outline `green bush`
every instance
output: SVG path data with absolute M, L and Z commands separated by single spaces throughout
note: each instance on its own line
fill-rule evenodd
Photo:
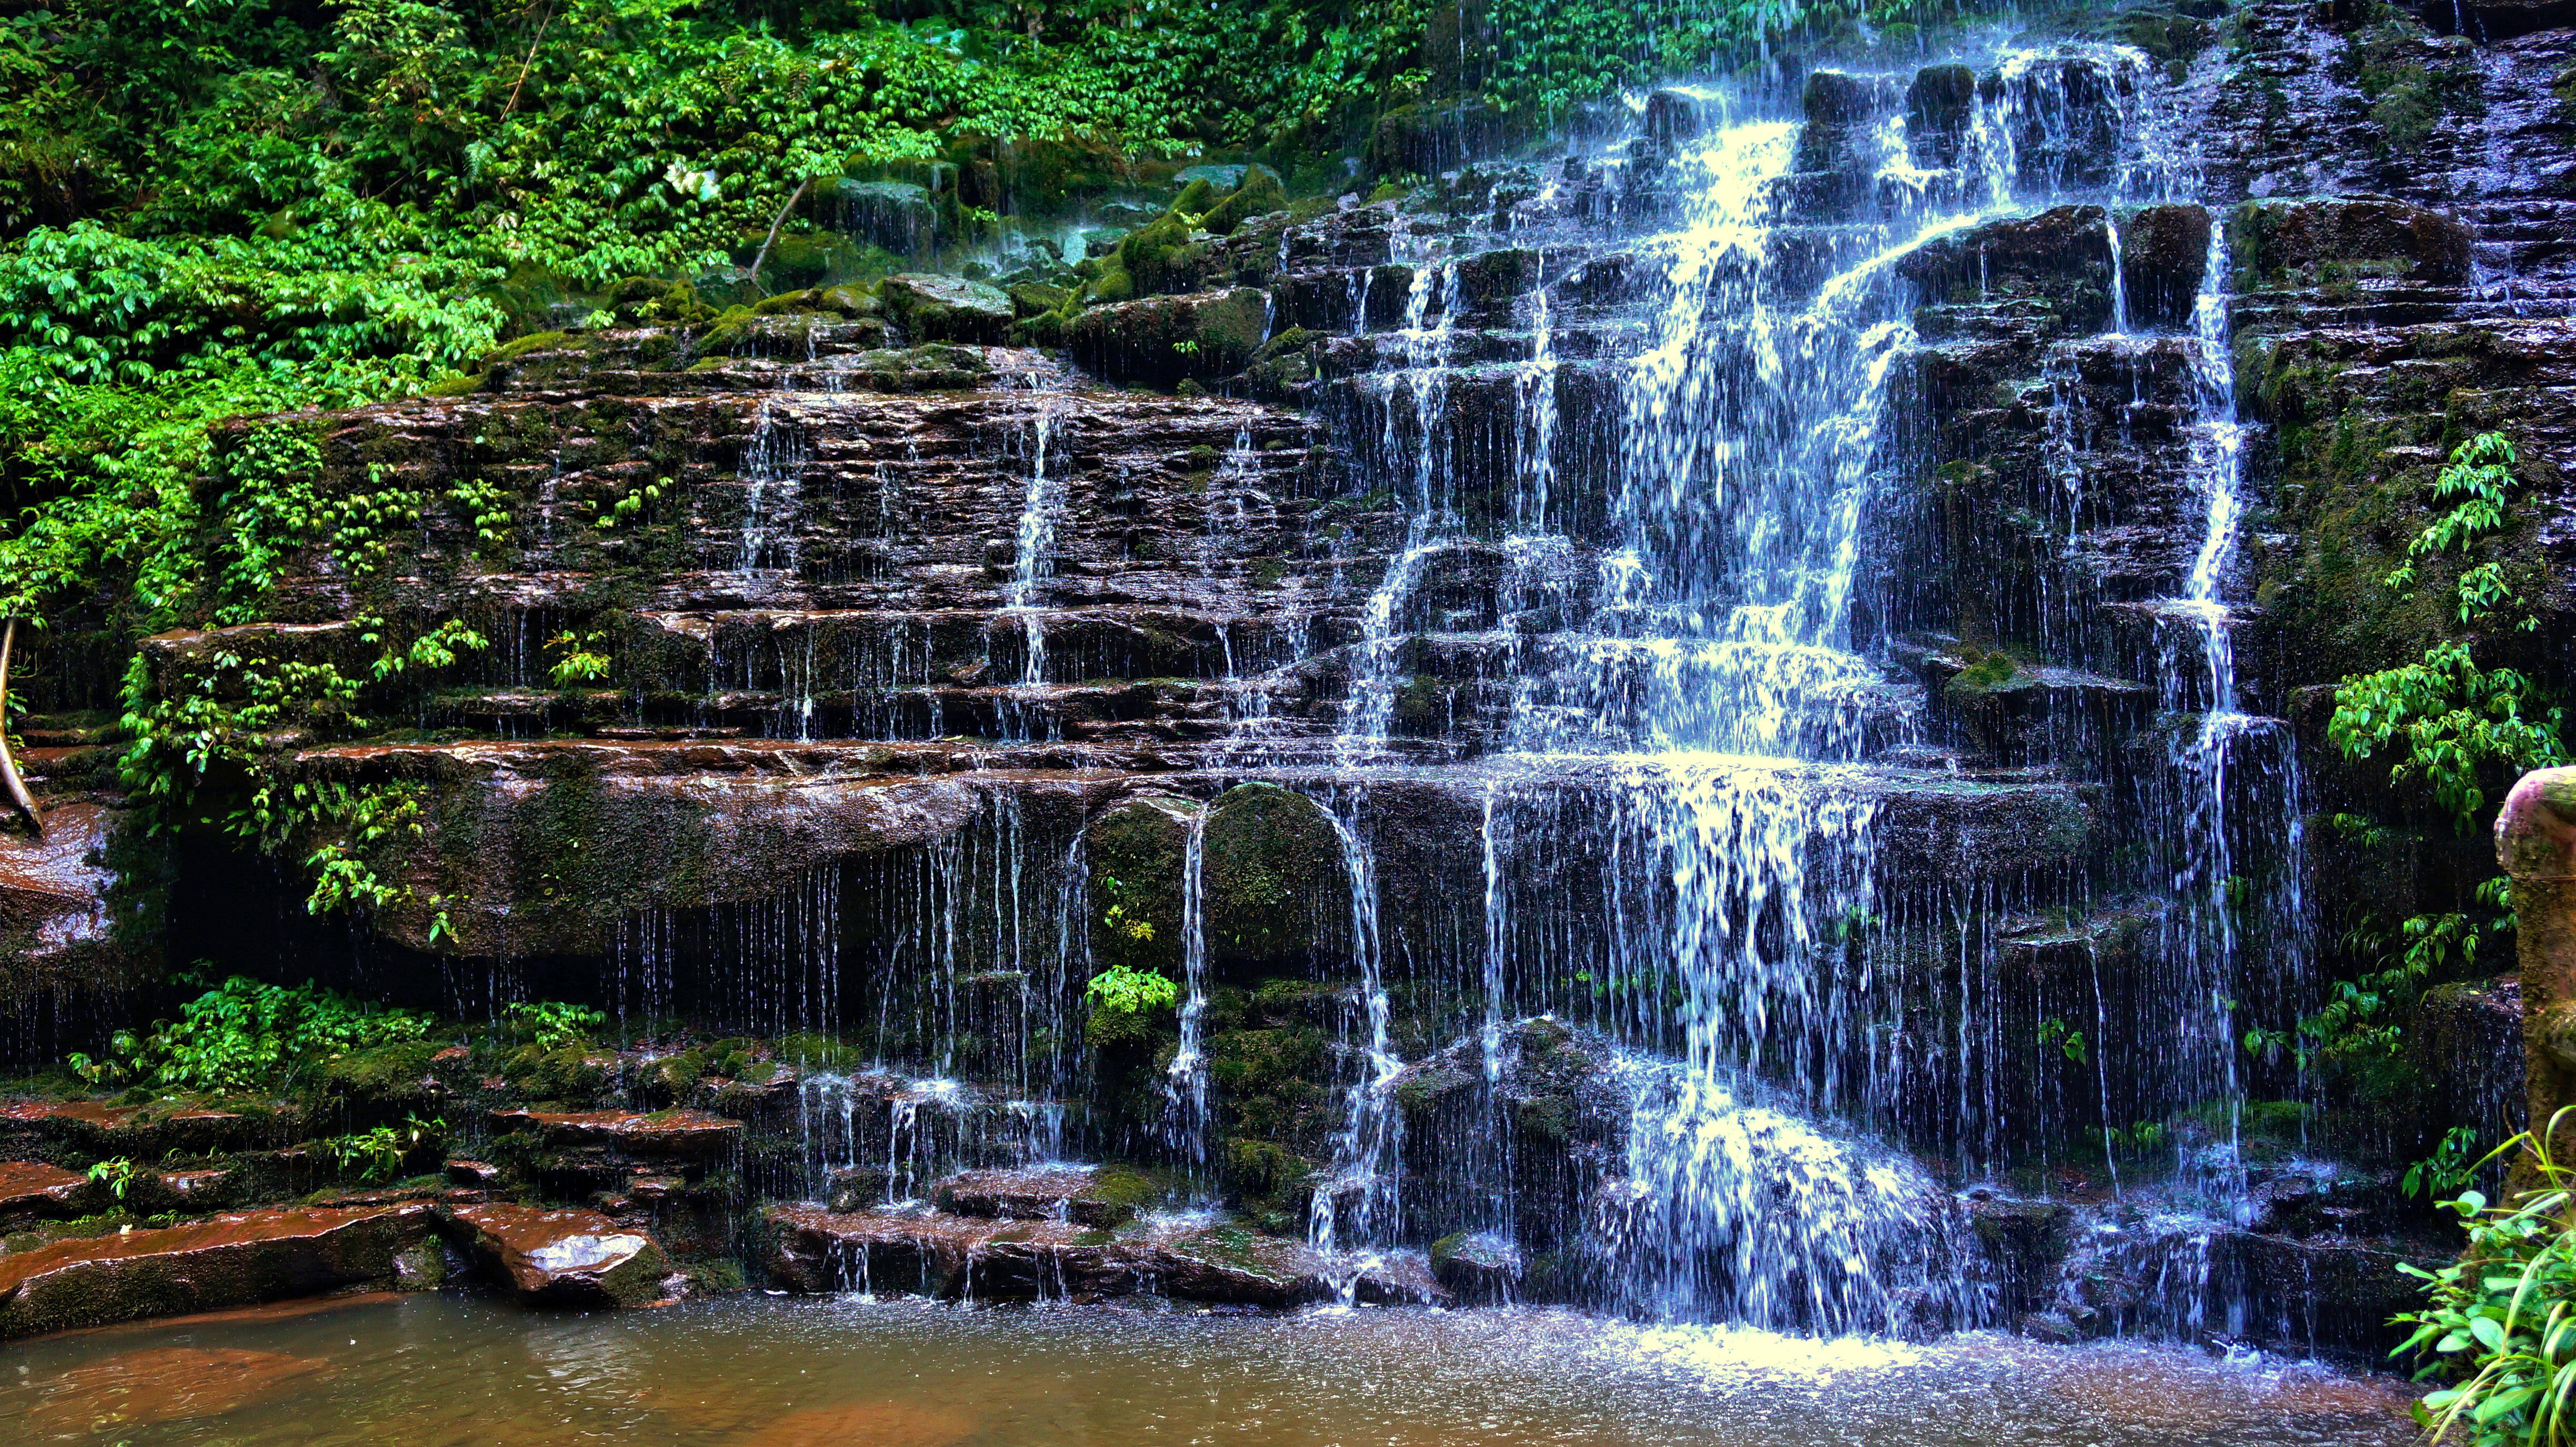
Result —
M 2421 1279 L 2429 1300 L 2424 1309 L 2396 1318 L 2415 1329 L 2394 1355 L 2421 1358 L 2417 1379 L 2445 1382 L 2412 1408 L 2432 1440 L 2461 1447 L 2506 1447 L 2510 1444 L 2556 1444 L 2576 1435 L 2576 1198 L 2569 1168 L 2550 1159 L 2545 1141 L 2526 1134 L 2505 1143 L 2488 1160 L 2519 1149 L 2538 1188 L 2518 1194 L 2510 1205 L 2491 1204 L 2481 1192 L 2467 1191 L 2443 1205 L 2457 1213 L 2467 1229 L 2468 1247 L 2459 1263 L 2430 1272 L 2410 1266 L 2400 1268 Z M 2549 1123 L 2554 1135 L 2567 1111 Z
M 422 1039 L 431 1024 L 425 1015 L 357 1002 L 312 984 L 284 988 L 236 976 L 183 1007 L 179 1020 L 158 1022 L 141 1038 L 121 1032 L 116 1040 L 122 1072 L 144 1083 L 167 1089 L 214 1091 L 278 1089 L 294 1083 L 326 1059 L 370 1047 Z

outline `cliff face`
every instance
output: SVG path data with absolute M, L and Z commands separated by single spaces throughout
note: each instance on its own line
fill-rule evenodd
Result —
M 2405 1221 L 2385 1178 L 2519 1071 L 2518 1057 L 2442 1048 L 2368 1098 L 2320 1101 L 2287 1062 L 2239 1052 L 2241 1032 L 2290 1027 L 2340 974 L 2338 920 L 2453 908 L 2480 846 L 2431 830 L 2355 839 L 2300 824 L 2377 792 L 2323 744 L 2334 682 L 2414 656 L 2441 633 L 2450 575 L 2404 599 L 2386 588 L 2452 444 L 2485 429 L 2515 438 L 2522 487 L 2497 555 L 2538 622 L 2498 663 L 2576 691 L 2576 242 L 2569 34 L 2480 9 L 2467 37 L 2310 5 L 2255 4 L 2215 21 L 2157 14 L 2154 51 L 2052 42 L 1979 64 L 1804 76 L 1776 136 L 1749 136 L 1703 94 L 1658 92 L 1615 143 L 1449 167 L 1400 202 L 1275 212 L 1123 244 L 1096 305 L 919 280 L 791 294 L 719 327 L 646 318 L 520 341 L 451 395 L 234 428 L 203 480 L 207 576 L 263 575 L 228 622 L 148 643 L 151 694 L 239 704 L 298 668 L 365 682 L 338 705 L 263 724 L 250 764 L 281 789 L 349 788 L 414 810 L 387 840 L 348 839 L 388 886 L 358 925 L 305 917 L 302 885 L 218 838 L 115 845 L 135 919 L 111 939 L 102 869 L 13 854 L 18 1031 L 32 1055 L 82 1034 L 76 1007 L 141 985 L 153 952 L 476 1013 L 534 994 L 728 1030 L 837 1033 L 866 1056 L 1061 1108 L 1075 1147 L 1190 1168 L 1265 1227 L 1365 1243 L 1505 1229 L 1541 1292 L 1599 1298 L 1629 1267 L 1584 1257 L 1610 1181 L 1645 1189 L 1624 1051 L 1676 1054 L 1766 1076 L 1802 1109 L 1858 1119 L 1950 1176 L 2085 1205 L 2128 1169 L 2231 1177 L 2239 1229 L 2213 1279 L 2285 1333 L 2360 1341 L 2386 1305 L 2361 1287 L 2327 1303 L 2283 1283 L 2397 1247 L 2344 1242 Z M 2153 1251 L 2093 1263 L 2094 1300 L 2059 1287 L 2067 1234 L 2046 1202 L 1980 1206 L 2007 1311 L 2145 1327 L 2191 1318 L 2198 1304 L 2152 1298 Z M 59 829 L 115 809 L 100 756 L 69 736 L 28 752 Z M 1178 1012 L 1098 1011 L 1084 983 L 1113 963 L 1172 978 Z M 289 496 L 320 520 L 284 555 L 256 557 L 250 515 Z M 2445 1045 L 2487 1038 L 2456 991 L 2424 1007 Z M 1841 611 L 1811 635 L 1744 633 L 1759 609 Z M 2357 1163 L 2322 1185 L 2295 1156 L 2311 1143 Z M 1755 244 L 1674 242 L 1733 225 Z

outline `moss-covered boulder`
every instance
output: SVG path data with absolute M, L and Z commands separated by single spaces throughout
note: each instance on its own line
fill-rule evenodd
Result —
M 1289 201 L 1279 177 L 1267 167 L 1255 165 L 1247 168 L 1243 181 L 1222 201 L 1206 214 L 1201 223 L 1203 229 L 1214 235 L 1229 235 L 1247 219 L 1288 209 Z
M 1204 843 L 1206 922 L 1211 964 L 1231 977 L 1284 973 L 1314 958 L 1342 953 L 1349 949 L 1351 910 L 1349 874 L 1336 824 L 1313 799 L 1272 784 L 1245 784 L 1220 797 L 1209 816 Z
M 1011 298 L 998 288 L 982 282 L 922 273 L 903 273 L 887 278 L 879 287 L 879 299 L 913 342 L 958 342 L 988 345 L 1007 344 L 1015 314 Z
M 1263 342 L 1267 312 L 1264 292 L 1246 288 L 1223 293 L 1149 298 L 1093 308 L 1080 314 L 1069 329 L 1068 342 L 1079 364 L 1109 379 L 1169 386 L 1186 379 L 1226 378 L 1242 371 L 1252 362 Z
M 1085 831 L 1085 848 L 1093 955 L 1101 965 L 1156 972 L 1178 980 L 1183 958 L 1184 869 L 1189 828 L 1202 806 L 1174 795 L 1150 794 L 1128 800 L 1096 818 Z

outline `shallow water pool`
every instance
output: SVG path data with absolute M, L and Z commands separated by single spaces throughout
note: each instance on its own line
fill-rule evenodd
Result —
M 1730 1329 L 1641 1327 L 1558 1312 L 1367 1311 L 1270 1317 L 1144 1311 L 1122 1307 L 968 1308 L 911 1300 L 732 1298 L 632 1314 L 541 1315 L 495 1300 L 447 1294 L 374 1298 L 88 1332 L 0 1347 L 0 1441 L 395 1447 L 532 1447 L 603 1442 L 718 1447 L 1085 1447 L 1089 1444 L 1261 1444 L 1265 1447 L 1626 1447 L 1721 1443 L 1731 1447 L 1985 1447 L 2197 1447 L 2201 1444 L 2407 1444 L 2400 1385 L 2307 1367 L 2228 1362 L 2176 1349 L 2100 1345 L 2070 1349 L 1977 1334 L 1926 1345 L 1808 1341 Z

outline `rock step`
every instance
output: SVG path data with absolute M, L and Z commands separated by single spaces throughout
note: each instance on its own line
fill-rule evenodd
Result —
M 1116 1228 L 1134 1217 L 1140 1204 L 1156 1194 L 1150 1180 L 1132 1172 L 1086 1167 L 1037 1167 L 1021 1170 L 968 1172 L 940 1181 L 931 1196 L 939 1210 L 962 1216 L 1007 1220 L 1054 1220 L 1101 1229 Z
M 773 1277 L 791 1290 L 810 1293 L 854 1290 L 908 1292 L 954 1300 L 1057 1298 L 1085 1301 L 1140 1296 L 1280 1310 L 1337 1299 L 1348 1279 L 1355 1299 L 1373 1304 L 1448 1305 L 1451 1299 L 1418 1256 L 1397 1252 L 1374 1264 L 1326 1257 L 1305 1244 L 1268 1237 L 1237 1227 L 1145 1220 L 1115 1232 L 1061 1220 L 999 1220 L 900 1208 L 838 1214 L 811 1207 L 781 1206 L 766 1213 L 777 1237 L 770 1265 Z
M 579 1307 L 630 1307 L 651 1304 L 668 1296 L 663 1283 L 670 1264 L 651 1236 L 623 1229 L 599 1212 L 496 1203 L 455 1207 L 446 1214 L 484 1265 L 511 1284 L 522 1300 L 532 1305 Z
M 396 1278 L 398 1257 L 428 1240 L 435 1212 L 425 1203 L 352 1208 L 312 1208 L 228 1214 L 184 1225 L 57 1241 L 0 1257 L 0 1338 L 260 1303 Z
M 741 1121 L 684 1108 L 648 1114 L 618 1111 L 550 1112 L 521 1109 L 493 1110 L 490 1119 L 495 1132 L 534 1131 L 545 1147 L 560 1150 L 601 1151 L 616 1159 L 702 1162 L 731 1156 L 739 1151 L 745 1129 Z

